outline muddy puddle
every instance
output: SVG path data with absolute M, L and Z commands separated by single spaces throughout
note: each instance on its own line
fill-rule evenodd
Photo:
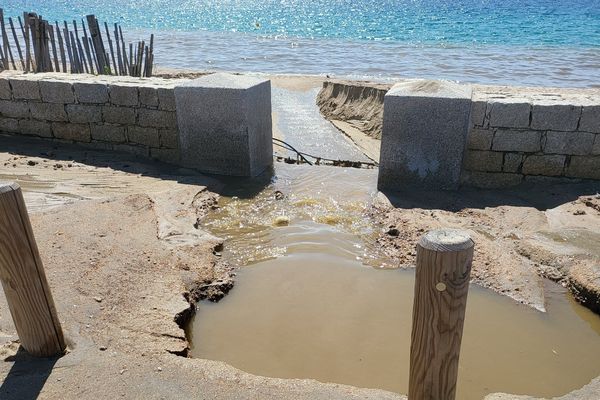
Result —
M 261 191 L 235 183 L 220 203 L 221 208 L 204 221 L 204 225 L 215 234 L 226 239 L 222 256 L 241 267 L 234 290 L 217 304 L 201 302 L 189 330 L 193 357 L 224 361 L 252 374 L 286 378 L 304 378 L 407 393 L 414 276 L 413 270 L 396 270 L 372 245 L 377 229 L 364 215 L 364 210 L 375 194 L 376 171 L 325 167 L 294 166 L 277 163 L 273 181 Z M 547 313 L 542 313 L 475 285 L 470 290 L 459 370 L 458 399 L 481 399 L 486 393 L 503 392 L 551 397 L 561 395 L 586 384 L 600 373 L 600 318 L 573 301 L 562 287 L 547 283 Z

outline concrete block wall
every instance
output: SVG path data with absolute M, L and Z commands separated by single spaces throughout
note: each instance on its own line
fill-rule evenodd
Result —
M 50 73 L 38 74 L 23 74 L 12 71 L 0 72 L 0 132 L 37 136 L 63 142 L 71 142 L 102 149 L 125 151 L 150 157 L 167 162 L 177 163 L 179 159 L 177 122 L 174 91 L 174 87 L 184 80 L 148 79 Z
M 580 179 L 600 179 L 600 90 L 571 90 L 561 89 L 551 90 L 476 86 L 473 93 L 470 122 L 461 180 L 465 184 L 481 187 L 503 187 L 516 185 L 528 181 L 559 182 Z

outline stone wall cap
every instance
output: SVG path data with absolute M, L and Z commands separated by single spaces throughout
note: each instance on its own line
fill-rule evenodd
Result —
M 254 76 L 232 74 L 230 73 L 213 73 L 215 74 L 206 75 L 196 79 L 189 81 L 177 86 L 178 88 L 181 87 L 218 88 L 227 89 L 248 89 L 270 81 L 266 79 Z
M 109 75 L 73 74 L 58 72 L 32 73 L 24 73 L 23 71 L 5 70 L 0 73 L 0 79 L 6 79 L 36 81 L 47 81 L 58 82 L 92 84 L 100 84 L 118 86 L 141 87 L 172 89 L 177 85 L 190 80 L 186 78 L 180 78 L 142 77 L 119 76 Z
M 412 80 L 412 81 L 396 83 L 385 96 L 416 97 L 447 98 L 465 98 L 470 99 L 472 91 L 471 86 L 448 81 L 438 80 Z

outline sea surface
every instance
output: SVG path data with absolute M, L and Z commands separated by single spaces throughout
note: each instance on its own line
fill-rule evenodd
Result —
M 78 19 L 93 12 L 101 21 L 121 23 L 129 39 L 145 38 L 151 31 L 157 35 L 155 63 L 167 67 L 302 74 L 319 74 L 388 80 L 400 77 L 424 77 L 483 83 L 577 87 L 600 87 L 600 0 L 275 0 L 28 0 L 2 0 L 5 16 L 16 16 L 25 11 L 35 11 L 51 21 Z

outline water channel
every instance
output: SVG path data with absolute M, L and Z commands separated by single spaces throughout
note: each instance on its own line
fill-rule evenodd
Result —
M 414 271 L 394 269 L 391 262 L 378 253 L 373 243 L 378 228 L 364 213 L 376 193 L 376 171 L 323 166 L 315 167 L 276 163 L 272 181 L 258 193 L 249 186 L 233 184 L 220 201 L 220 209 L 204 221 L 205 228 L 226 240 L 222 256 L 241 267 L 232 292 L 217 304 L 201 302 L 189 333 L 194 357 L 224 361 L 247 372 L 265 376 L 288 378 L 304 378 L 407 393 Z M 470 288 L 459 369 L 458 399 L 481 399 L 486 393 L 501 392 L 552 397 L 564 394 L 586 384 L 600 373 L 600 318 L 574 302 L 561 286 L 547 283 L 547 313 L 542 313 L 475 285 Z

